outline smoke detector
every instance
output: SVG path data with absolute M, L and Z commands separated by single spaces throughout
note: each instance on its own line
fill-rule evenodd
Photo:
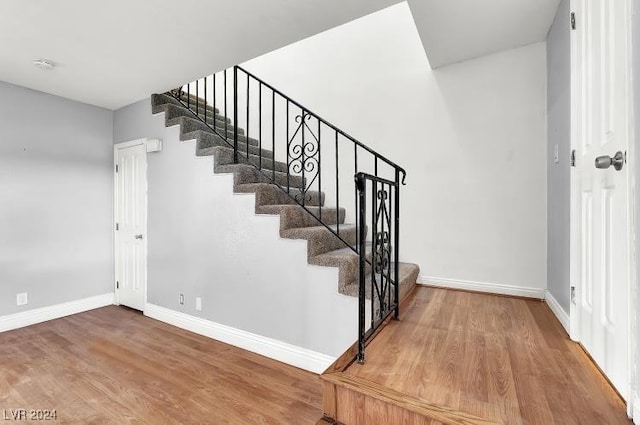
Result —
M 36 67 L 40 69 L 47 70 L 53 70 L 55 66 L 55 65 L 52 61 L 44 59 L 37 59 L 33 61 L 33 65 Z

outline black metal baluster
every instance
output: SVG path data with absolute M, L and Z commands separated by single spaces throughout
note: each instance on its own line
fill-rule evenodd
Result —
M 187 106 L 189 110 L 190 108 L 190 102 L 191 98 L 190 93 L 190 84 L 191 84 L 190 82 L 187 86 Z
M 340 237 L 340 221 L 339 186 L 339 153 L 338 138 L 339 136 L 337 130 L 335 132 L 335 167 L 336 175 L 335 173 L 336 185 L 336 207 L 338 216 L 337 225 L 337 233 Z
M 371 258 L 371 329 L 374 329 L 377 321 L 377 316 L 375 312 L 375 301 L 376 295 L 378 296 L 379 314 L 382 314 L 382 304 L 383 300 L 380 299 L 380 294 L 378 290 L 378 283 L 376 279 L 376 265 L 381 260 L 378 256 L 377 246 L 378 242 L 377 213 L 377 182 L 373 179 L 371 182 L 372 193 L 371 200 L 371 209 L 372 213 L 371 222 L 372 235 L 371 250 L 372 255 Z M 360 255 L 366 256 L 366 251 Z
M 272 90 L 272 179 L 275 184 L 276 178 L 276 167 L 275 146 L 275 117 L 276 113 L 275 104 L 275 92 L 276 91 Z M 260 154 L 262 155 L 262 151 Z
M 376 155 L 374 155 L 374 174 L 377 178 L 378 176 L 378 156 Z
M 259 146 L 259 151 L 261 154 L 262 150 L 262 83 L 258 81 L 258 87 L 259 91 L 258 96 L 258 100 L 259 106 L 258 104 L 259 112 L 258 110 L 259 116 L 259 132 L 258 136 Z M 260 153 L 259 156 L 259 165 L 258 167 L 261 171 L 262 167 L 262 157 Z
M 321 122 L 318 117 L 318 135 L 317 139 L 318 145 L 318 163 L 317 167 L 318 185 L 318 189 L 319 195 L 322 191 L 321 180 Z M 319 202 L 319 219 L 322 223 L 322 202 Z
M 199 97 L 199 80 L 196 80 L 196 97 L 195 101 L 196 105 L 196 116 L 199 117 L 199 102 L 200 104 Z
M 237 164 L 238 162 L 238 73 L 238 69 L 236 65 L 234 68 L 234 163 Z M 226 134 L 225 137 L 226 140 Z
M 290 155 L 291 157 L 290 146 L 291 142 L 289 138 L 290 134 L 289 125 L 289 101 L 287 98 L 286 107 L 286 128 L 287 150 L 286 154 L 287 160 L 287 193 L 290 193 Z
M 246 148 L 246 152 L 247 162 L 249 159 L 249 138 L 250 130 L 249 126 L 250 122 L 250 77 L 247 73 L 247 84 L 246 99 L 247 103 L 246 108 L 246 127 L 245 132 Z
M 304 109 L 302 109 L 301 131 L 302 131 L 301 135 L 302 139 L 301 146 L 302 147 L 301 152 L 302 168 L 301 166 L 302 178 L 302 206 L 305 206 L 306 191 L 305 172 L 305 120 L 306 118 Z
M 204 100 L 205 104 L 204 109 L 204 122 L 207 123 L 207 105 L 208 107 L 207 98 L 207 77 L 204 77 Z M 215 78 L 215 73 L 214 76 Z
M 216 74 L 214 73 L 212 77 L 213 87 L 212 93 L 213 97 L 213 112 L 212 112 L 214 132 L 217 126 L 216 121 Z M 225 135 L 225 140 L 226 138 L 226 133 Z M 205 108 L 205 113 L 206 113 L 206 109 Z
M 396 167 L 395 174 L 396 191 L 395 196 L 395 216 L 394 253 L 394 258 L 395 262 L 394 267 L 394 272 L 396 284 L 394 291 L 394 295 L 396 303 L 395 313 L 394 313 L 396 321 L 399 317 L 399 277 L 399 245 L 400 211 L 400 170 Z
M 390 220 L 393 216 L 394 210 L 392 203 L 392 195 L 395 196 L 392 185 L 389 185 L 389 221 L 387 221 L 389 244 L 391 244 L 392 238 L 392 228 Z M 395 297 L 395 291 L 396 287 L 399 287 L 399 280 L 397 275 L 394 280 L 391 280 L 391 257 L 391 253 L 396 247 L 392 246 L 388 254 L 388 259 L 387 276 L 388 286 L 395 282 L 393 290 L 394 290 L 394 299 Z M 389 300 L 388 305 L 390 309 L 393 304 L 394 308 L 399 301 L 400 300 L 395 299 L 392 305 L 391 294 L 391 287 L 389 286 L 388 292 Z
M 225 142 L 227 141 L 228 137 L 228 126 L 227 105 L 227 69 L 225 69 L 224 72 L 224 121 L 225 129 L 224 138 Z M 236 161 L 237 163 L 237 159 L 236 157 Z
M 357 166 L 358 160 L 357 151 L 358 145 L 354 143 L 354 174 L 358 174 L 358 164 Z M 358 217 L 356 214 L 356 229 L 358 229 L 360 225 L 364 227 L 364 223 L 366 223 L 367 222 L 363 221 L 359 223 L 358 221 Z M 360 232 L 356 232 L 356 245 L 360 246 L 359 236 Z M 358 194 L 356 193 L 355 211 L 358 211 Z
M 359 282 L 358 303 L 359 307 L 358 324 L 358 352 L 357 359 L 359 363 L 364 363 L 365 359 L 365 303 L 366 299 L 365 286 L 365 245 L 364 241 L 366 237 L 364 233 L 364 225 L 358 229 L 358 233 L 360 242 L 358 246 L 358 251 L 360 252 L 359 261 Z M 360 202 L 361 208 L 356 210 L 359 217 L 359 221 L 363 223 L 366 221 L 366 182 L 363 175 L 356 175 L 356 206 Z

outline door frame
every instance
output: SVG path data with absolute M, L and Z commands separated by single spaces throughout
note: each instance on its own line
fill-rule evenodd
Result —
M 636 339 L 635 313 L 637 308 L 636 297 L 638 286 L 636 279 L 637 271 L 635 265 L 636 252 L 635 247 L 635 174 L 634 151 L 635 153 L 632 66 L 632 51 L 633 31 L 632 22 L 633 0 L 624 0 L 627 26 L 626 31 L 627 78 L 628 96 L 623 100 L 627 103 L 628 119 L 628 125 L 626 129 L 628 142 L 627 156 L 629 160 L 625 165 L 627 172 L 627 188 L 628 192 L 627 217 L 629 232 L 626 239 L 629 251 L 627 269 L 629 284 L 627 296 L 628 310 L 628 333 L 627 337 L 628 347 L 627 364 L 628 378 L 626 395 L 627 413 L 631 415 L 634 405 L 634 400 L 640 400 L 635 392 L 637 381 L 637 375 L 635 369 L 637 354 L 635 347 Z M 577 278 L 580 259 L 579 235 L 581 230 L 577 224 L 580 212 L 580 198 L 579 181 L 575 167 L 571 167 L 570 176 L 570 286 L 575 288 L 576 294 L 581 292 L 580 282 Z M 571 149 L 578 149 L 580 144 L 578 128 L 580 121 L 580 85 L 582 76 L 579 69 L 576 33 L 570 30 L 571 66 Z M 580 310 L 570 292 L 570 338 L 577 342 L 581 341 L 580 329 L 581 321 Z M 570 12 L 575 12 L 578 0 L 570 0 Z M 579 26 L 581 16 L 577 16 Z
M 143 291 L 144 295 L 143 300 L 143 313 L 147 303 L 148 275 L 148 205 L 148 163 L 146 146 L 151 139 L 143 138 L 114 144 L 113 181 L 113 221 L 112 225 L 113 233 L 114 259 L 114 305 L 120 305 L 120 296 L 117 282 L 118 262 L 119 255 L 118 232 L 116 229 L 116 220 L 118 208 L 118 199 L 117 192 L 118 176 L 116 170 L 116 166 L 119 161 L 119 150 L 141 145 L 145 145 L 145 155 L 144 159 L 147 172 L 144 181 L 144 194 L 145 214 L 143 226 L 143 233 L 145 237 L 142 241 L 144 245 L 145 255 L 145 265 L 147 270 L 145 270 L 143 284 L 144 286 Z

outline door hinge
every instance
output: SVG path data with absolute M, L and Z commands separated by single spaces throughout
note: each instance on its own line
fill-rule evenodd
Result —
M 119 289 L 119 281 L 117 281 L 116 284 L 116 289 Z
M 575 305 L 576 303 L 576 288 L 575 286 L 571 286 L 570 291 L 570 299 L 571 303 Z
M 117 163 L 115 166 L 115 172 L 118 173 L 119 171 L 119 167 Z
M 116 223 L 115 226 L 115 230 L 118 231 L 119 231 L 119 223 Z
M 576 151 L 575 149 L 571 151 L 570 162 L 571 167 L 575 167 L 576 165 Z
M 571 30 L 576 30 L 576 21 L 575 12 L 571 12 Z

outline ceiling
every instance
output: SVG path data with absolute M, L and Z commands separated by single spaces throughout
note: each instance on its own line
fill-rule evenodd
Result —
M 553 21 L 560 0 L 408 0 L 410 7 L 431 66 L 435 68 L 545 40 L 548 31 Z
M 98 1 L 76 0 L 1 0 L 0 5 L 0 80 L 110 109 L 115 109 L 147 97 L 152 93 L 169 89 L 177 85 L 242 62 L 399 2 L 400 0 L 183 0 L 118 0 Z M 33 61 L 39 58 L 51 59 L 57 66 L 52 72 L 33 67 Z
M 245 61 L 402 1 L 398 0 L 191 0 L 120 0 L 98 1 L 76 0 L 1 0 L 0 5 L 0 80 L 110 109 L 116 109 L 194 79 Z M 434 68 L 544 40 L 560 0 L 408 0 L 430 64 Z M 40 58 L 49 59 L 57 65 L 51 72 L 33 67 L 33 61 Z

